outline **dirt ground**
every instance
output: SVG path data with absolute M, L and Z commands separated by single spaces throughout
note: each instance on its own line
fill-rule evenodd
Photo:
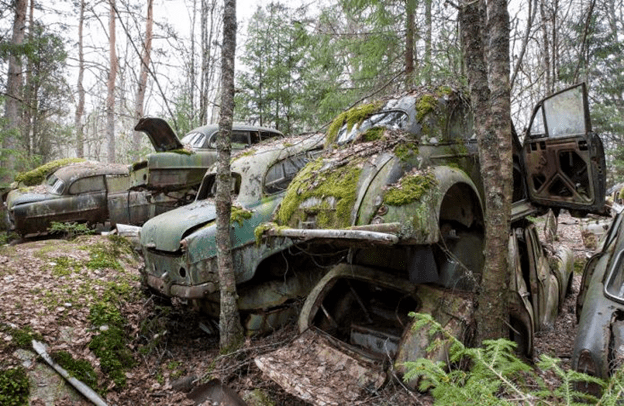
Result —
M 218 355 L 218 336 L 208 333 L 215 330 L 214 322 L 180 304 L 167 304 L 141 290 L 139 279 L 140 256 L 127 252 L 117 252 L 115 257 L 121 267 L 117 269 L 87 265 L 94 246 L 101 248 L 111 243 L 105 236 L 88 236 L 73 241 L 51 240 L 28 242 L 0 248 L 0 370 L 20 364 L 26 364 L 31 372 L 31 387 L 37 388 L 31 395 L 31 405 L 87 405 L 92 404 L 76 394 L 69 395 L 66 388 L 59 389 L 49 379 L 33 372 L 41 367 L 42 361 L 28 363 L 25 359 L 35 357 L 17 349 L 11 331 L 27 330 L 38 334 L 47 345 L 49 352 L 67 351 L 76 359 L 84 359 L 96 366 L 100 383 L 107 384 L 105 400 L 110 405 L 146 405 L 201 404 L 187 398 L 187 391 L 198 383 L 216 377 L 251 405 L 271 404 L 282 405 L 306 405 L 306 403 L 285 393 L 279 386 L 263 376 L 253 361 L 254 357 L 288 344 L 296 335 L 294 323 L 267 337 L 248 339 L 240 350 L 226 357 Z M 131 340 L 129 345 L 137 365 L 125 371 L 126 385 L 121 388 L 103 378 L 97 359 L 88 347 L 88 343 L 97 332 L 89 322 L 89 308 L 99 300 L 110 300 L 124 298 L 118 302 Z M 577 272 L 574 276 L 574 293 L 567 298 L 554 330 L 537 334 L 535 356 L 547 354 L 560 358 L 565 366 L 569 365 L 576 328 L 575 303 L 581 276 Z M 381 392 L 369 394 L 358 405 L 429 405 L 433 402 L 429 396 L 410 392 L 392 377 Z M 556 244 L 566 245 L 572 249 L 578 262 L 583 262 L 594 251 L 584 245 L 579 220 L 564 214 L 560 216 Z M 125 288 L 110 299 L 110 288 L 118 283 Z

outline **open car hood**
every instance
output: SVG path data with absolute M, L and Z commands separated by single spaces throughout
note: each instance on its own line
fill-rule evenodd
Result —
M 202 200 L 173 210 L 155 217 L 146 222 L 141 229 L 141 245 L 150 248 L 154 248 L 161 251 L 176 252 L 180 247 L 180 241 L 193 230 L 203 226 L 208 223 L 216 220 L 216 208 L 213 201 L 209 200 Z
M 141 118 L 133 130 L 144 132 L 148 137 L 157 152 L 164 152 L 183 148 L 182 144 L 174 132 L 166 121 L 160 118 L 144 117 L 146 118 Z
M 289 345 L 272 352 L 256 357 L 254 361 L 261 370 L 288 392 L 315 405 L 338 405 L 348 403 L 353 403 L 364 394 L 368 392 L 373 392 L 381 387 L 386 379 L 386 374 L 381 365 L 355 352 L 347 352 L 344 347 L 337 348 L 332 337 L 315 328 L 311 328 L 302 333 L 298 338 Z

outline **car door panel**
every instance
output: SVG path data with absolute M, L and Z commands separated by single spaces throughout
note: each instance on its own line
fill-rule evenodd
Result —
M 532 202 L 544 206 L 565 208 L 585 212 L 603 213 L 604 209 L 604 199 L 606 191 L 605 178 L 605 158 L 601 139 L 592 132 L 587 99 L 587 91 L 584 84 L 580 84 L 553 95 L 541 101 L 534 111 L 530 126 L 525 136 L 523 151 L 524 167 L 529 197 Z

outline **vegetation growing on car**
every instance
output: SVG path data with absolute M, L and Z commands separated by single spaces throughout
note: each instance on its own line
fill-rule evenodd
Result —
M 46 163 L 30 171 L 18 173 L 15 178 L 15 181 L 26 186 L 34 186 L 42 183 L 48 175 L 60 167 L 79 162 L 86 161 L 82 158 L 65 158 Z
M 338 132 L 343 125 L 347 123 L 347 131 L 350 131 L 354 125 L 359 124 L 376 112 L 383 106 L 383 102 L 379 101 L 372 103 L 359 105 L 341 113 L 333 120 L 328 129 L 326 142 L 325 145 L 327 146 L 333 143 L 336 139 Z
M 0 370 L 0 404 L 4 406 L 23 406 L 29 404 L 28 399 L 30 392 L 29 380 L 25 368 L 21 367 L 9 368 Z
M 252 216 L 252 211 L 246 209 L 238 206 L 233 205 L 231 208 L 230 224 L 231 223 L 237 222 L 239 226 L 242 226 L 244 221 L 250 219 Z
M 425 172 L 415 171 L 402 177 L 398 183 L 389 187 L 384 196 L 384 202 L 389 205 L 396 206 L 402 206 L 418 200 L 431 189 L 437 186 L 438 182 L 434 174 L 429 171 Z
M 406 161 L 413 156 L 418 155 L 419 151 L 417 145 L 413 143 L 401 143 L 396 145 L 393 152 L 401 161 Z
M 300 172 L 291 183 L 283 200 L 277 215 L 278 223 L 282 225 L 298 226 L 298 222 L 304 220 L 300 205 L 308 199 L 315 198 L 320 202 L 313 207 L 305 207 L 305 212 L 309 214 L 317 214 L 317 228 L 344 228 L 350 226 L 351 214 L 356 198 L 357 185 L 361 171 L 362 159 L 356 159 L 336 165 L 330 165 L 322 168 L 323 160 L 319 159 L 309 164 Z M 330 207 L 329 200 L 333 200 L 334 207 Z
M 370 142 L 375 141 L 381 139 L 385 131 L 385 127 L 372 127 L 367 130 L 362 134 L 361 135 L 361 140 L 364 142 Z

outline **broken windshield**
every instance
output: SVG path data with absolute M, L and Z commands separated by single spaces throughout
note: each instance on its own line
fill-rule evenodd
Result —
M 205 143 L 206 138 L 206 134 L 205 134 L 201 132 L 191 132 L 186 135 L 181 140 L 182 144 L 187 144 L 194 148 L 203 148 Z
M 358 135 L 363 133 L 372 128 L 377 127 L 383 127 L 389 129 L 399 129 L 408 130 L 408 116 L 406 112 L 399 110 L 387 110 L 374 114 L 360 123 L 352 126 L 348 132 L 349 124 L 344 124 L 338 132 L 337 143 L 341 144 L 355 140 Z
M 47 188 L 50 193 L 57 194 L 59 195 L 62 194 L 65 187 L 65 185 L 64 181 L 58 178 L 53 174 L 52 174 L 47 178 L 46 182 Z
M 216 173 L 214 173 L 205 175 L 196 198 L 197 201 L 204 200 L 215 197 L 217 190 Z M 237 173 L 231 173 L 232 178 L 231 179 L 231 190 L 232 200 L 235 200 L 235 196 L 238 195 L 240 187 L 241 181 L 241 175 Z

